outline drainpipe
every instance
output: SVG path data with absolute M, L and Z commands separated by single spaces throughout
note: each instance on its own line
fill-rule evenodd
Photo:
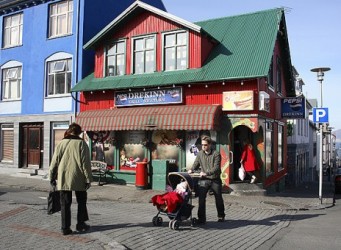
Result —
M 77 2 L 76 0 L 77 8 L 77 13 L 76 34 L 76 38 L 75 57 L 75 79 L 75 83 L 77 83 L 79 78 L 78 75 L 78 69 L 79 65 L 78 61 L 79 57 L 79 34 L 80 16 L 80 2 L 83 0 L 78 0 Z M 73 99 L 75 100 L 74 105 L 74 117 L 76 118 L 77 113 L 78 97 L 78 92 L 75 92 L 76 97 L 75 98 L 71 92 L 71 94 Z

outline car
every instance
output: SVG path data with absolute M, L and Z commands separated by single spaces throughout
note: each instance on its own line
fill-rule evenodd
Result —
M 335 171 L 334 180 L 335 193 L 341 193 L 341 168 L 339 168 Z

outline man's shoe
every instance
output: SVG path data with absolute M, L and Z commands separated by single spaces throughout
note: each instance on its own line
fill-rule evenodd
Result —
M 63 228 L 62 233 L 64 236 L 72 234 L 73 232 L 69 227 L 68 229 L 64 229 Z
M 223 217 L 218 217 L 218 222 L 224 222 L 225 220 L 225 218 Z
M 77 224 L 76 226 L 76 230 L 80 232 L 85 232 L 89 230 L 90 228 L 90 226 L 85 223 L 80 223 L 82 224 Z

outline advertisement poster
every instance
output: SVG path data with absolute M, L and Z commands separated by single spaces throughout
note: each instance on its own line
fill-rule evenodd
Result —
M 254 102 L 253 91 L 229 91 L 227 92 L 223 92 L 223 105 L 222 110 L 225 111 L 249 110 L 254 110 Z

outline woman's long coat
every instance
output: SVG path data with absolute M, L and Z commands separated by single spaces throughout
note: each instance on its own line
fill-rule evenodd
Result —
M 63 139 L 57 146 L 51 162 L 49 171 L 50 173 L 50 180 L 57 179 L 57 186 L 58 190 L 79 191 L 86 191 L 86 183 L 91 183 L 93 179 L 92 180 L 91 164 L 89 148 L 85 141 L 80 138 L 76 136 L 71 136 Z

